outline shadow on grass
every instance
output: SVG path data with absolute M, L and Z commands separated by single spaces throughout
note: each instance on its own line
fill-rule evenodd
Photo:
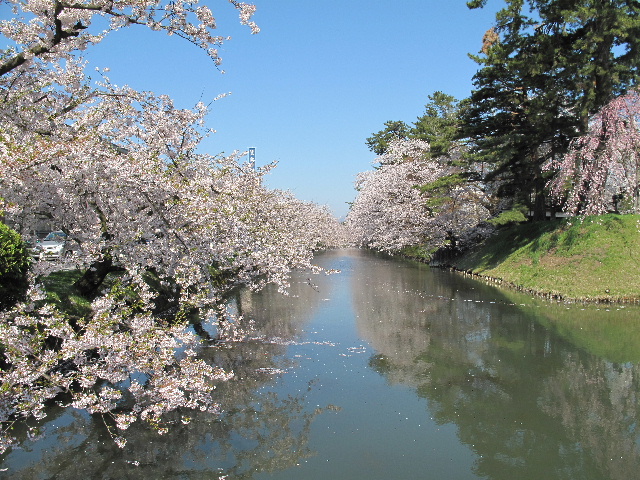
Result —
M 54 272 L 42 279 L 42 283 L 45 289 L 47 297 L 47 302 L 54 304 L 59 309 L 63 312 L 74 317 L 83 318 L 91 313 L 91 304 L 89 300 L 79 295 L 72 286 L 82 273 L 78 270 L 65 270 L 63 271 Z
M 494 268 L 523 247 L 530 246 L 533 253 L 547 252 L 551 249 L 558 246 L 561 240 L 559 235 L 543 236 L 544 234 L 552 232 L 565 224 L 564 220 L 551 221 L 529 222 L 509 227 L 499 231 L 498 235 L 491 237 L 477 249 L 463 256 L 456 264 L 457 268 L 464 270 L 473 269 L 473 270 Z M 573 242 L 575 238 L 564 237 L 561 243 Z

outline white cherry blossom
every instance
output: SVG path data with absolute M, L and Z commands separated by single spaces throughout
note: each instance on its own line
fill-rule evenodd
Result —
M 356 244 L 391 253 L 397 252 L 408 246 L 421 245 L 433 250 L 456 238 L 489 216 L 484 193 L 476 186 L 468 182 L 451 188 L 447 195 L 447 200 L 434 208 L 428 205 L 429 196 L 421 191 L 419 187 L 434 182 L 443 177 L 461 172 L 461 168 L 448 165 L 447 158 L 427 159 L 428 143 L 407 138 L 391 141 L 385 154 L 375 160 L 381 165 L 376 169 L 359 174 L 356 181 L 357 196 L 345 221 Z
M 202 338 L 196 333 L 202 322 L 220 323 L 220 340 L 224 340 L 229 291 L 239 285 L 257 289 L 272 281 L 285 291 L 292 268 L 312 268 L 313 250 L 334 246 L 341 226 L 325 208 L 298 200 L 288 193 L 266 189 L 262 180 L 272 166 L 254 170 L 238 151 L 224 157 L 200 152 L 200 141 L 207 135 L 205 106 L 200 104 L 191 109 L 177 109 L 169 97 L 111 84 L 104 70 L 98 84 L 85 76 L 85 63 L 76 53 L 121 28 L 144 26 L 185 38 L 219 61 L 216 48 L 226 39 L 214 33 L 217 27 L 212 11 L 195 1 L 98 0 L 71 2 L 56 0 L 1 0 L 14 8 L 15 18 L 0 22 L 0 34 L 10 41 L 0 57 L 0 208 L 26 237 L 37 215 L 48 217 L 83 253 L 72 261 L 85 273 L 78 291 L 92 297 L 91 312 L 77 319 L 43 302 L 38 279 L 56 269 L 69 267 L 70 262 L 36 262 L 32 272 L 33 286 L 25 301 L 0 314 L 1 369 L 0 374 L 0 451 L 11 444 L 10 425 L 18 419 L 44 418 L 46 403 L 67 392 L 71 405 L 105 417 L 115 442 L 125 445 L 124 430 L 134 421 L 145 421 L 162 433 L 166 431 L 163 414 L 181 407 L 218 412 L 214 391 L 216 384 L 234 375 L 196 357 Z M 255 7 L 231 0 L 244 23 L 256 34 L 259 28 L 251 20 Z M 240 338 L 244 326 L 236 321 L 233 338 Z

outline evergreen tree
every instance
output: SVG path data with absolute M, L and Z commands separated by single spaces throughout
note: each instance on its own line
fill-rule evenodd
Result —
M 390 142 L 394 140 L 415 139 L 427 141 L 430 145 L 430 149 L 426 154 L 432 158 L 446 155 L 452 147 L 457 135 L 460 113 L 463 103 L 458 101 L 453 96 L 438 91 L 428 96 L 429 101 L 425 106 L 425 113 L 421 116 L 410 126 L 402 121 L 386 121 L 384 129 L 367 138 L 366 143 L 370 150 L 378 155 L 383 155 L 387 152 Z
M 472 93 L 469 108 L 465 110 L 462 135 L 473 140 L 478 159 L 493 164 L 492 176 L 503 181 L 502 193 L 529 204 L 538 218 L 544 215 L 546 174 L 541 167 L 547 160 L 563 155 L 573 138 L 586 132 L 589 118 L 614 97 L 623 93 L 638 80 L 640 29 L 640 2 L 627 0 L 527 0 L 506 0 L 506 6 L 496 14 L 496 26 L 485 34 L 481 53 L 472 57 L 482 66 L 474 77 L 475 89 Z M 482 8 L 487 0 L 468 1 L 469 8 Z
M 452 96 L 439 91 L 437 91 L 433 94 L 428 96 L 429 101 L 425 106 L 425 113 L 417 119 L 410 133 L 411 137 L 429 142 L 430 146 L 430 157 L 436 158 L 447 154 L 452 146 L 458 130 L 459 115 L 461 108 L 461 103 Z
M 383 155 L 387 150 L 390 143 L 395 140 L 407 139 L 410 129 L 404 121 L 386 121 L 384 129 L 374 134 L 370 137 L 366 139 L 366 144 L 371 151 L 377 155 Z

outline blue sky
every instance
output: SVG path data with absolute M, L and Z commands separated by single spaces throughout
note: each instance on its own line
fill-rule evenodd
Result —
M 469 95 L 477 66 L 466 54 L 480 51 L 482 35 L 493 23 L 495 12 L 503 3 L 495 0 L 482 10 L 468 10 L 465 0 L 255 0 L 258 9 L 254 18 L 262 30 L 258 35 L 251 35 L 248 27 L 239 26 L 236 12 L 225 0 L 202 0 L 211 7 L 217 19 L 220 34 L 234 37 L 221 48 L 223 75 L 205 53 L 182 39 L 134 27 L 114 34 L 85 54 L 93 66 L 111 67 L 110 77 L 113 82 L 172 96 L 179 107 L 191 107 L 200 100 L 208 103 L 221 93 L 232 92 L 230 96 L 213 103 L 208 125 L 217 132 L 205 141 L 202 148 L 212 154 L 255 147 L 258 166 L 277 160 L 278 167 L 269 174 L 266 182 L 268 186 L 291 191 L 300 199 L 328 205 L 337 216 L 343 217 L 355 195 L 353 184 L 356 173 L 370 169 L 374 155 L 366 149 L 365 138 L 382 128 L 386 120 L 413 121 L 423 113 L 428 94 L 441 90 L 460 99 Z

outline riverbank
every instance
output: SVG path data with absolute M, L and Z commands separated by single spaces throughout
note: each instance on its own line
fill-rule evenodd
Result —
M 580 217 L 554 221 L 536 222 L 521 224 L 500 230 L 476 248 L 451 261 L 450 268 L 507 287 L 546 297 L 563 300 L 601 302 L 640 303 L 640 215 L 609 215 Z

